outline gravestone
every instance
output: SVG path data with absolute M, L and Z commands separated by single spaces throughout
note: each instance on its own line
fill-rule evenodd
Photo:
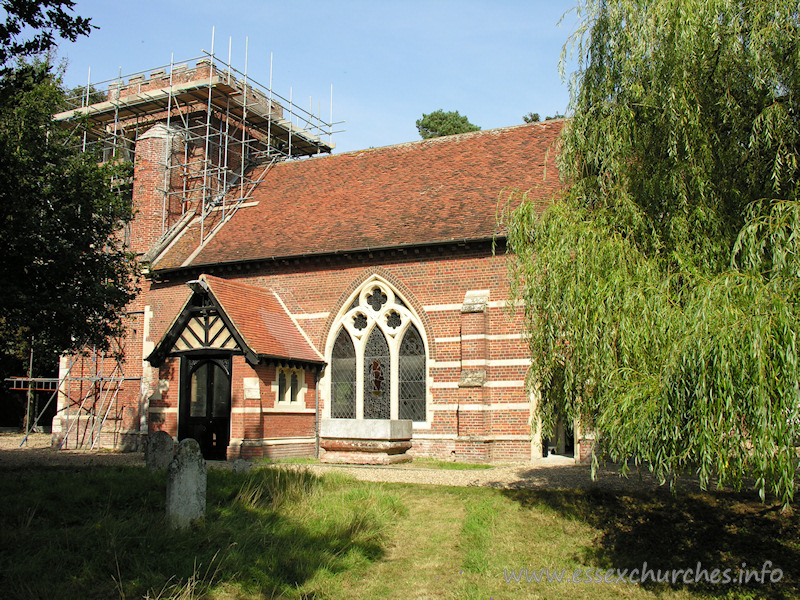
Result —
M 145 459 L 147 468 L 152 471 L 168 468 L 174 457 L 175 453 L 175 444 L 171 435 L 164 431 L 155 431 L 146 438 L 145 447 Z
M 198 441 L 189 438 L 180 442 L 174 459 L 169 466 L 167 480 L 166 503 L 167 520 L 173 528 L 187 528 L 192 522 L 204 519 L 206 504 L 207 474 L 205 461 L 202 456 Z
M 237 458 L 233 463 L 233 471 L 236 472 L 248 473 L 251 469 L 251 463 L 245 459 Z

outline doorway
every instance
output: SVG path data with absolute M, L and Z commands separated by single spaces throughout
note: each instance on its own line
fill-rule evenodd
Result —
M 226 460 L 230 435 L 231 389 L 231 357 L 182 358 L 182 367 L 179 424 L 178 439 L 194 438 L 200 446 L 203 456 L 208 460 Z

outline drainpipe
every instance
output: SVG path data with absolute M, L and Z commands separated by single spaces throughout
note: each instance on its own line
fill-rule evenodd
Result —
M 322 368 L 318 368 L 315 373 L 315 423 L 314 427 L 315 431 L 315 458 L 319 458 L 320 443 L 320 439 L 319 435 L 320 431 L 319 404 L 319 385 Z

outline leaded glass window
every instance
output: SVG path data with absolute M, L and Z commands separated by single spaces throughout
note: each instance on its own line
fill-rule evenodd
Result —
M 393 310 L 387 314 L 386 320 L 387 326 L 394 329 L 400 326 L 402 322 L 400 314 L 397 311 Z
M 372 307 L 375 312 L 379 311 L 383 305 L 387 302 L 388 298 L 387 294 L 382 291 L 379 287 L 376 287 L 370 295 L 366 299 L 368 304 Z
M 285 371 L 279 368 L 278 373 L 278 401 L 286 401 L 286 390 L 287 386 L 286 375 Z
M 424 421 L 426 417 L 425 370 L 425 349 L 419 332 L 415 326 L 411 324 L 404 335 L 399 351 L 399 397 L 398 414 L 400 419 L 409 419 L 413 421 Z
M 347 418 L 354 419 L 356 415 L 356 354 L 352 339 L 346 330 L 342 328 L 339 333 L 333 348 L 331 363 L 331 418 Z
M 364 419 L 389 419 L 391 415 L 391 363 L 389 349 L 385 336 L 378 327 L 374 327 L 368 338 L 364 352 Z
M 364 284 L 349 303 L 346 310 L 335 323 L 332 331 L 337 333 L 330 351 L 330 417 L 335 418 L 380 419 L 410 419 L 418 422 L 426 421 L 427 371 L 425 338 L 418 318 L 410 308 L 385 281 L 375 277 Z
M 362 314 L 356 314 L 353 318 L 354 327 L 359 330 L 365 329 L 367 325 L 367 319 L 366 315 Z
M 291 394 L 291 402 L 298 402 L 299 386 L 299 379 L 297 371 L 293 371 L 291 375 L 291 382 L 290 386 Z

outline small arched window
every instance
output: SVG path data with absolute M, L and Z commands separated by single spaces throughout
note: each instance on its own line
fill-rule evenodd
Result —
M 276 366 L 276 383 L 273 384 L 273 388 L 276 392 L 276 407 L 279 405 L 293 405 L 304 402 L 304 395 L 307 387 L 304 385 L 305 373 L 302 368 L 286 366 Z
M 415 421 L 424 421 L 426 409 L 425 400 L 425 379 L 426 367 L 425 350 L 418 329 L 412 323 L 406 331 L 399 349 L 399 418 Z
M 331 362 L 331 418 L 347 418 L 354 419 L 356 415 L 356 357 L 354 345 L 346 329 L 341 329 L 334 344 Z

